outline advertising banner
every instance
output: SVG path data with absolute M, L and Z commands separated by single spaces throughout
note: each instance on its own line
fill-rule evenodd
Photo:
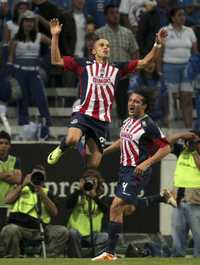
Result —
M 46 161 L 48 154 L 57 146 L 53 144 L 41 143 L 35 143 L 25 144 L 13 144 L 12 149 L 12 153 L 16 155 L 20 158 L 23 172 L 24 175 L 31 172 L 33 167 L 38 164 L 45 166 L 47 173 L 47 179 L 46 184 L 52 192 L 59 210 L 59 214 L 55 221 L 58 224 L 66 224 L 68 212 L 65 206 L 65 200 L 68 194 L 72 193 L 76 189 L 78 188 L 79 183 L 79 179 L 84 171 L 84 163 L 80 155 L 77 150 L 70 150 L 63 155 L 56 165 L 52 166 L 49 166 Z M 155 205 L 148 208 L 137 209 L 133 215 L 125 218 L 124 232 L 131 233 L 154 233 L 159 232 L 159 205 Z M 104 193 L 103 195 L 108 203 L 109 205 L 113 198 L 118 177 L 119 161 L 119 153 L 117 152 L 104 157 L 101 164 L 100 171 L 105 180 L 104 187 Z M 145 194 L 148 195 L 158 193 L 160 188 L 160 165 L 159 163 L 154 166 L 151 180 L 145 190 L 141 195 Z

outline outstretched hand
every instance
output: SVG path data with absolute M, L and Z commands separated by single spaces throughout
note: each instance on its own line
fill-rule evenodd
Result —
M 55 18 L 51 20 L 50 21 L 50 29 L 51 35 L 59 35 L 62 29 L 62 24 L 60 24 L 59 20 Z
M 162 27 L 156 35 L 156 40 L 159 44 L 163 45 L 165 42 L 167 35 L 168 35 L 166 30 L 163 28 Z

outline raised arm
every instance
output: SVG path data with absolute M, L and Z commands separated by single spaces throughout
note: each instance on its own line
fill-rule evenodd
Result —
M 59 35 L 62 29 L 62 24 L 60 24 L 58 19 L 52 19 L 50 22 L 50 29 L 52 37 L 51 44 L 51 63 L 55 65 L 65 66 L 64 65 L 63 59 L 62 57 L 59 48 Z
M 164 45 L 167 34 L 167 33 L 164 29 L 160 29 L 160 30 L 157 34 L 156 40 L 154 44 L 152 49 L 151 50 L 143 59 L 139 60 L 137 65 L 137 69 L 142 69 L 152 61 L 154 60 L 154 61 L 158 59 L 162 50 L 163 45 Z

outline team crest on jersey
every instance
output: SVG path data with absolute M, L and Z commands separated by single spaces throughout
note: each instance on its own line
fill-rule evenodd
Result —
M 87 65 L 91 65 L 93 62 L 88 60 L 85 62 Z
M 145 120 L 141 122 L 143 127 L 147 127 L 147 124 Z
M 72 124 L 77 124 L 78 123 L 78 119 L 75 119 L 70 122 Z

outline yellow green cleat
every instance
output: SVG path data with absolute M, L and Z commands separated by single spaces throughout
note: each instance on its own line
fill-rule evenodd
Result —
M 61 149 L 59 145 L 58 147 L 53 150 L 49 155 L 47 160 L 48 164 L 53 165 L 57 163 L 57 162 L 63 154 L 64 153 Z

